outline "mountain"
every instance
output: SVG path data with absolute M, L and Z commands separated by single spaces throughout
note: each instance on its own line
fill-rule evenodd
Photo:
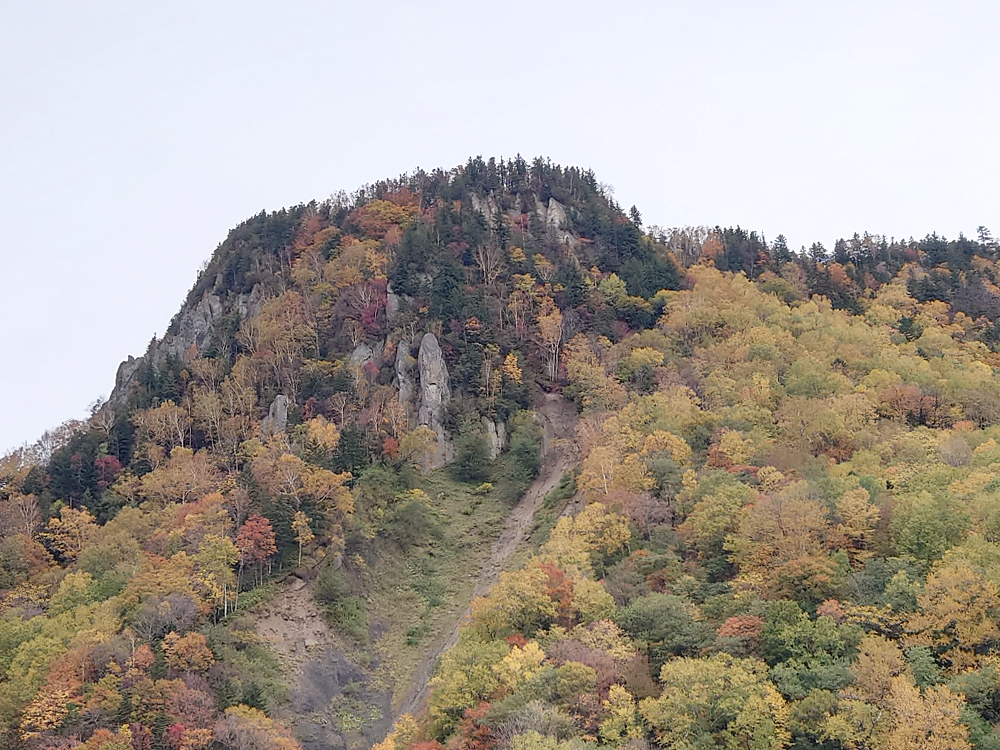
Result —
M 0 460 L 0 717 L 5 748 L 311 748 L 583 750 L 592 746 L 890 748 L 1000 746 L 993 724 L 1000 719 L 998 488 L 1000 423 L 1000 249 L 984 227 L 975 239 L 892 240 L 869 233 L 799 251 L 743 228 L 645 228 L 638 208 L 622 210 L 589 171 L 536 160 L 473 160 L 452 170 L 420 171 L 322 201 L 257 215 L 233 230 L 201 273 L 163 338 L 120 366 L 110 398 L 85 425 L 72 425 Z

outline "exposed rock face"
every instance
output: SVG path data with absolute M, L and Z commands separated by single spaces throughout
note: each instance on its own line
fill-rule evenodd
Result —
M 412 409 L 415 391 L 415 385 L 412 373 L 412 368 L 416 363 L 410 352 L 410 343 L 408 339 L 403 339 L 397 344 L 395 362 L 395 369 L 399 393 L 399 401 L 412 415 Z
M 205 294 L 199 303 L 182 311 L 178 323 L 178 331 L 174 334 L 168 334 L 159 342 L 153 362 L 158 365 L 170 354 L 183 357 L 194 345 L 200 351 L 204 351 L 211 342 L 215 323 L 227 313 L 227 308 L 237 310 L 242 320 L 258 316 L 265 300 L 261 287 L 257 285 L 247 294 L 242 294 L 227 299 L 226 304 L 215 292 Z
M 186 357 L 190 351 L 201 352 L 211 345 L 217 322 L 230 311 L 236 310 L 242 319 L 252 318 L 258 315 L 264 302 L 264 294 L 258 284 L 248 293 L 223 298 L 213 291 L 205 294 L 198 303 L 182 308 L 178 318 L 176 332 L 167 334 L 160 340 L 154 341 L 145 355 L 137 358 L 131 357 L 120 365 L 116 378 L 115 386 L 107 402 L 113 409 L 125 403 L 135 375 L 141 364 L 148 359 L 155 366 L 160 367 L 169 356 Z
M 363 367 L 370 362 L 375 362 L 378 366 L 382 361 L 382 353 L 385 349 L 385 341 L 377 341 L 371 344 L 359 344 L 351 354 L 351 364 L 359 367 Z
M 287 424 L 289 400 L 287 396 L 279 394 L 275 398 L 270 407 L 268 417 L 263 420 L 261 424 L 261 432 L 263 437 L 266 438 L 276 433 L 285 431 Z
M 242 319 L 254 318 L 259 314 L 265 300 L 263 292 L 259 284 L 253 287 L 249 294 L 242 294 L 237 296 L 235 305 Z
M 386 312 L 386 316 L 387 320 L 390 324 L 393 323 L 399 311 L 401 302 L 399 295 L 395 294 L 391 283 L 387 283 Z
M 224 314 L 222 300 L 217 294 L 205 294 L 197 305 L 180 318 L 178 332 L 168 340 L 164 339 L 164 345 L 160 347 L 164 354 L 175 354 L 182 357 L 192 346 L 196 346 L 198 350 L 204 350 L 207 346 L 212 333 L 213 324 Z
M 483 198 L 473 193 L 470 197 L 474 209 L 478 211 L 486 220 L 488 225 L 493 226 L 498 216 L 504 213 L 502 207 L 498 205 L 494 195 L 490 194 Z M 511 223 L 518 221 L 520 216 L 527 210 L 520 195 L 516 195 L 513 204 L 509 206 L 506 212 L 506 216 Z M 544 224 L 546 220 L 546 214 L 548 210 L 546 205 L 536 199 L 536 209 L 540 209 L 540 215 Z M 565 211 L 562 211 L 561 216 L 564 225 L 566 218 Z M 562 210 L 562 205 L 557 203 L 558 209 Z
M 565 207 L 553 198 L 550 198 L 547 204 L 543 203 L 536 198 L 536 212 L 552 237 L 561 244 L 573 244 L 575 240 L 574 236 L 566 229 L 568 225 L 568 219 Z
M 130 355 L 127 360 L 122 362 L 119 366 L 116 376 L 115 385 L 109 403 L 114 405 L 116 396 L 118 397 L 119 401 L 123 401 L 128 389 L 128 385 L 133 379 L 138 369 L 143 361 L 142 357 L 136 358 Z
M 492 196 L 488 196 L 484 199 L 474 193 L 471 196 L 473 208 L 483 214 L 484 218 L 486 218 L 488 222 L 492 223 L 497 209 L 495 202 Z
M 418 356 L 418 368 L 420 379 L 420 394 L 417 424 L 429 426 L 438 435 L 438 445 L 431 464 L 435 468 L 441 466 L 450 459 L 451 450 L 443 424 L 444 410 L 451 397 L 448 371 L 436 336 L 432 333 L 426 333 L 421 340 Z
M 484 430 L 490 445 L 490 452 L 491 460 L 495 460 L 498 458 L 506 444 L 506 429 L 505 424 L 501 421 L 495 422 L 484 416 L 482 419 Z

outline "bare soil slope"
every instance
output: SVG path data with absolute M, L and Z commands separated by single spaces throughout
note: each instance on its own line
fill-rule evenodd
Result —
M 323 618 L 305 581 L 292 576 L 282 592 L 276 595 L 257 620 L 257 633 L 282 659 L 290 688 L 291 700 L 279 709 L 280 718 L 292 727 L 306 750 L 354 750 L 370 746 L 381 739 L 391 726 L 392 709 L 390 692 L 373 688 L 368 673 L 349 658 L 336 635 Z

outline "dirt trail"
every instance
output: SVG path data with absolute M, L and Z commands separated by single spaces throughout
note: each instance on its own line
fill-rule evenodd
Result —
M 548 492 L 555 488 L 564 474 L 574 463 L 574 430 L 577 420 L 575 405 L 556 394 L 546 394 L 544 402 L 537 411 L 543 422 L 543 464 L 536 479 L 509 515 L 504 528 L 493 546 L 489 557 L 482 568 L 473 593 L 473 599 L 485 595 L 497 580 L 506 563 L 530 532 L 534 518 Z M 409 689 L 396 714 L 419 714 L 426 708 L 428 682 L 439 657 L 457 642 L 459 627 L 471 611 L 468 607 L 446 636 L 438 640 L 421 661 L 411 679 Z

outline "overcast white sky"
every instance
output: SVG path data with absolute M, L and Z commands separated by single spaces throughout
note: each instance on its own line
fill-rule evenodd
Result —
M 110 392 L 118 363 L 163 332 L 205 261 L 230 228 L 261 209 L 274 210 L 413 169 L 455 166 L 473 155 L 548 156 L 558 163 L 592 167 L 625 207 L 637 203 L 648 225 L 734 224 L 789 238 L 793 248 L 866 230 L 898 237 L 973 234 L 983 224 L 1000 234 L 998 103 L 1000 4 L 993 2 L 609 2 L 322 2 L 33 0 L 0 8 L 0 453 L 84 412 L 89 402 Z

